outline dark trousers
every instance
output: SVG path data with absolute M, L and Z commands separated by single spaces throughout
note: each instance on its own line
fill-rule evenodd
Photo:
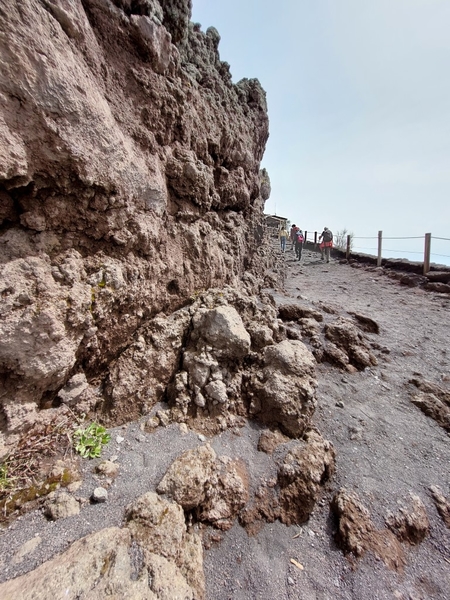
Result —
M 295 245 L 296 258 L 299 260 L 301 259 L 302 250 L 303 246 L 303 243 L 299 242 L 296 242 Z

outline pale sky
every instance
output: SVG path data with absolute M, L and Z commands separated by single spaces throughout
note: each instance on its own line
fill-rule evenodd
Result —
M 262 164 L 269 171 L 273 192 L 266 204 L 266 213 L 285 216 L 308 231 L 321 231 L 325 225 L 335 232 L 346 228 L 357 236 L 376 236 L 380 229 L 385 237 L 423 236 L 427 231 L 437 237 L 450 238 L 450 0 L 228 0 L 224 2 L 209 0 L 193 0 L 193 21 L 201 23 L 203 32 L 212 24 L 221 34 L 220 57 L 230 63 L 234 83 L 245 77 L 259 79 L 267 94 L 270 134 Z M 385 240 L 383 255 L 423 260 L 423 239 L 410 240 Z M 450 264 L 450 241 L 432 240 L 432 261 Z M 370 253 L 377 240 L 354 240 L 354 247 Z

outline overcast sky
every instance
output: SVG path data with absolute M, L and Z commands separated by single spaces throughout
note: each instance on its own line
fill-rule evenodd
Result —
M 270 135 L 262 165 L 268 169 L 273 193 L 266 204 L 266 212 L 285 216 L 308 231 L 321 230 L 325 225 L 335 231 L 346 228 L 358 236 L 376 236 L 379 229 L 387 237 L 421 236 L 427 231 L 438 237 L 450 238 L 450 0 L 229 0 L 225 2 L 194 0 L 192 21 L 201 23 L 203 32 L 212 24 L 221 34 L 220 57 L 230 63 L 234 82 L 244 77 L 259 79 L 267 94 L 270 125 Z M 419 260 L 423 258 L 423 240 L 385 240 L 383 254 Z M 432 240 L 433 261 L 450 264 L 450 241 Z M 375 240 L 355 240 L 354 247 L 369 248 L 376 246 Z M 396 254 L 388 249 L 402 250 Z

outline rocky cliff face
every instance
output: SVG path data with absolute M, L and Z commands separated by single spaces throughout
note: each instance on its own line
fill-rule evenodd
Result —
M 0 324 L 1 432 L 15 434 L 35 422 L 42 410 L 84 395 L 88 408 L 109 408 L 130 397 L 115 388 L 119 358 L 132 342 L 142 346 L 141 328 L 155 330 L 154 316 L 170 313 L 186 304 L 190 296 L 206 288 L 237 284 L 248 270 L 262 273 L 268 262 L 262 255 L 254 260 L 265 200 L 270 192 L 270 183 L 260 164 L 269 132 L 265 95 L 257 79 L 232 83 L 228 64 L 219 60 L 219 35 L 213 27 L 204 32 L 190 22 L 191 0 L 13 0 L 0 6 L 0 259 L 1 320 Z M 160 399 L 164 386 L 157 386 L 130 414 Z M 176 351 L 166 369 L 166 376 L 180 358 Z M 257 280 L 247 276 L 248 290 L 257 289 Z M 117 411 L 118 422 L 128 412 Z

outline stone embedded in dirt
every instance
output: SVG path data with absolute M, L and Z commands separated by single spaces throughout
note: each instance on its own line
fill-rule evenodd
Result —
M 316 407 L 315 390 L 317 383 L 315 377 L 315 366 L 316 362 L 312 354 L 302 342 L 293 340 L 286 340 L 275 345 L 266 347 L 263 352 L 261 363 L 261 369 L 257 369 L 251 376 L 247 389 L 252 401 L 250 409 L 251 414 L 266 423 L 278 425 L 284 433 L 292 437 L 300 437 L 308 425 Z
M 322 348 L 320 353 L 320 360 L 321 362 L 325 360 L 341 368 L 346 369 L 349 364 L 349 358 L 346 352 L 341 349 L 335 344 L 331 342 L 325 342 Z M 315 353 L 316 359 L 319 356 Z
M 205 592 L 205 584 L 203 570 L 203 554 L 200 537 L 195 534 L 187 532 L 184 512 L 180 505 L 166 500 L 153 493 L 149 492 L 135 501 L 127 508 L 126 515 L 127 522 L 126 526 L 131 533 L 132 537 L 144 550 L 144 556 L 151 560 L 152 564 L 150 570 L 156 578 L 159 586 L 165 588 L 165 595 L 156 597 L 176 597 L 175 589 L 171 589 L 173 576 L 177 587 L 182 586 L 186 595 L 186 584 L 193 589 L 194 593 L 189 592 L 188 598 L 204 598 Z M 159 557 L 154 563 L 154 554 Z
M 361 370 L 369 366 L 373 366 L 379 364 L 376 358 L 371 352 L 368 344 L 360 331 L 353 322 L 340 316 L 337 320 L 330 324 L 326 324 L 324 328 L 325 337 L 341 350 L 347 354 L 350 364 Z
M 231 528 L 239 512 L 246 504 L 249 498 L 249 486 L 247 469 L 244 462 L 240 460 L 232 460 L 227 457 L 220 457 L 220 460 L 216 462 L 216 471 L 207 483 L 205 492 L 205 497 L 195 512 L 196 518 L 200 521 L 211 523 L 215 527 L 224 531 Z
M 401 284 L 406 285 L 410 287 L 417 287 L 423 285 L 427 283 L 427 277 L 416 274 L 408 273 L 410 274 L 401 274 L 400 281 Z
M 433 394 L 422 393 L 414 394 L 411 398 L 411 402 L 423 411 L 428 416 L 432 418 L 442 427 L 448 431 L 450 431 L 450 408 L 437 397 Z
M 184 453 L 174 461 L 167 471 L 157 488 L 158 493 L 162 494 L 166 494 L 173 499 L 186 510 L 190 510 L 200 505 L 205 498 L 206 492 L 206 486 L 212 475 L 215 469 L 216 454 L 212 448 L 208 445 L 204 445 Z
M 437 282 L 428 282 L 424 287 L 426 290 L 441 293 L 450 293 L 450 285 L 445 283 Z
M 421 543 L 428 534 L 430 525 L 425 507 L 421 499 L 415 495 L 411 495 L 412 503 L 412 507 L 410 510 L 406 508 L 402 507 L 396 515 L 390 514 L 386 520 L 387 526 L 396 536 L 400 541 L 405 541 L 413 545 Z
M 450 529 L 450 498 L 446 498 L 438 486 L 433 486 L 429 488 L 433 497 L 436 507 L 446 526 Z
M 44 505 L 44 513 L 49 519 L 54 520 L 63 519 L 80 513 L 80 505 L 74 497 L 66 492 L 59 492 L 49 495 Z
M 218 458 L 210 446 L 206 445 L 186 452 L 176 459 L 171 465 L 157 488 L 158 493 L 166 494 L 172 498 L 186 510 L 196 509 L 193 514 L 197 520 L 207 522 L 222 530 L 226 530 L 230 528 L 238 514 L 248 500 L 249 495 L 247 470 L 243 462 L 239 460 L 234 461 L 224 455 Z
M 280 305 L 278 309 L 278 316 L 284 321 L 298 321 L 305 318 L 312 318 L 319 322 L 323 322 L 323 314 L 310 308 L 294 304 L 287 304 L 285 305 Z
M 94 503 L 103 503 L 107 501 L 108 497 L 108 493 L 106 489 L 102 487 L 98 487 L 96 488 L 95 488 L 92 494 L 91 499 Z
M 264 430 L 261 434 L 259 438 L 258 445 L 258 450 L 264 452 L 268 454 L 272 454 L 275 449 L 281 444 L 288 442 L 290 437 L 286 437 L 283 433 L 276 429 L 274 430 Z
M 89 387 L 86 377 L 84 373 L 80 373 L 73 376 L 61 390 L 59 391 L 58 396 L 62 403 L 72 405 L 78 401 L 82 395 L 85 390 Z
M 350 315 L 354 317 L 358 324 L 360 328 L 367 332 L 379 334 L 379 324 L 371 318 L 364 315 L 352 312 L 349 312 Z
M 272 329 L 265 325 L 260 324 L 256 322 L 251 322 L 246 328 L 250 336 L 251 340 L 251 346 L 253 351 L 259 351 L 265 347 L 274 343 L 274 333 Z
M 263 349 L 269 343 L 273 345 L 274 337 L 282 337 L 274 308 L 270 303 L 263 304 L 254 297 L 232 288 L 221 290 L 212 289 L 198 296 L 190 311 L 192 318 L 190 329 L 184 341 L 185 345 L 182 354 L 181 367 L 174 375 L 167 389 L 167 395 L 171 409 L 171 419 L 180 422 L 190 422 L 193 427 L 211 433 L 233 426 L 237 416 L 247 413 L 244 401 L 243 379 L 249 378 L 258 355 L 255 348 Z M 256 347 L 251 351 L 251 337 L 246 327 L 257 337 Z
M 282 464 L 279 469 L 278 474 L 280 513 L 279 519 L 287 525 L 300 524 L 307 521 L 317 500 L 322 485 L 333 475 L 335 467 L 335 453 L 332 443 L 326 440 L 314 429 L 306 433 L 303 440 L 299 443 L 297 447 L 287 453 Z
M 11 563 L 18 564 L 22 563 L 27 556 L 35 551 L 37 547 L 41 544 L 42 540 L 41 536 L 38 535 L 23 543 L 20 547 L 15 553 Z
M 119 470 L 119 465 L 115 462 L 109 460 L 105 460 L 96 466 L 95 471 L 101 475 L 112 479 L 116 478 L 118 474 Z
M 438 385 L 420 378 L 414 378 L 409 381 L 420 390 L 420 393 L 412 395 L 411 402 L 417 406 L 428 416 L 432 418 L 442 427 L 450 432 L 450 391 Z
M 303 440 L 298 441 L 294 449 L 287 452 L 279 468 L 276 483 L 264 481 L 257 491 L 255 496 L 241 512 L 239 518 L 240 522 L 251 536 L 256 534 L 265 522 L 273 522 L 278 519 L 287 525 L 304 523 L 309 517 L 320 494 L 321 488 L 334 472 L 335 464 L 335 452 L 332 444 L 326 440 L 315 430 L 310 430 L 305 435 Z
M 320 331 L 320 327 L 317 320 L 313 318 L 310 317 L 306 318 L 301 318 L 299 321 L 303 335 L 311 338 L 319 335 Z
M 347 554 L 351 553 L 357 557 L 362 557 L 367 551 L 371 551 L 385 563 L 387 567 L 393 570 L 402 571 L 405 564 L 404 552 L 397 538 L 389 530 L 377 530 L 370 517 L 368 510 L 364 507 L 356 494 L 343 488 L 334 496 L 330 506 L 332 512 L 337 520 L 337 531 L 335 535 L 336 542 L 341 549 Z
M 203 556 L 200 540 L 197 536 L 187 533 L 184 519 L 171 521 L 171 509 L 154 495 L 161 503 L 162 511 L 145 511 L 152 502 L 145 497 L 141 502 L 137 501 L 133 514 L 137 522 L 129 521 L 128 527 L 122 528 L 113 527 L 101 530 L 77 541 L 65 552 L 46 562 L 36 569 L 12 580 L 0 584 L 0 597 L 5 598 L 35 598 L 41 600 L 59 596 L 62 590 L 71 598 L 85 597 L 94 600 L 101 600 L 106 597 L 125 598 L 132 600 L 156 600 L 160 598 L 182 598 L 186 600 L 203 600 L 205 596 L 205 586 L 203 570 Z M 172 538 L 159 535 L 159 531 L 165 531 L 168 520 L 175 529 L 173 533 L 179 541 L 175 557 L 168 552 L 164 542 L 169 543 Z M 138 539 L 145 539 L 149 529 L 153 532 L 149 550 L 145 544 L 139 544 Z M 149 518 L 154 515 L 161 525 L 147 526 L 143 513 Z
M 427 279 L 431 282 L 433 282 L 450 283 L 450 271 L 429 271 L 426 275 Z
M 241 359 L 249 352 L 251 343 L 250 335 L 246 330 L 239 314 L 233 306 L 220 306 L 211 310 L 205 309 L 201 309 L 195 313 L 192 323 L 193 329 L 191 336 L 195 342 L 197 336 L 201 337 L 206 343 L 212 346 L 220 357 L 237 359 Z
M 256 535 L 266 523 L 272 523 L 280 518 L 280 507 L 278 490 L 267 485 L 262 485 L 255 496 L 241 511 L 239 515 L 239 522 L 246 530 L 249 535 Z

